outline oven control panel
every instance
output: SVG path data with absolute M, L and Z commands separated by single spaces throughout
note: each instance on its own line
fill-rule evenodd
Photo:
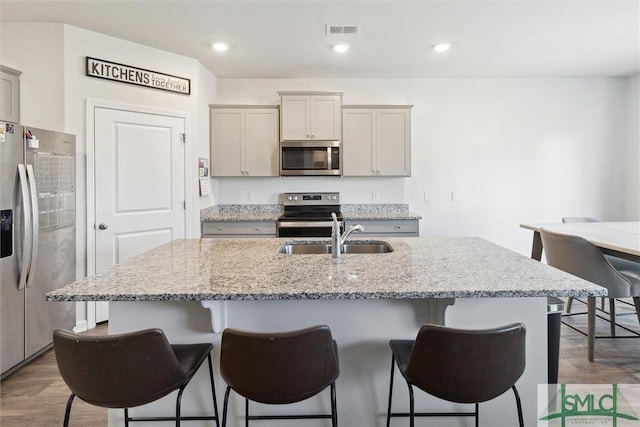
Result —
M 298 205 L 340 205 L 340 197 L 338 192 L 319 192 L 317 193 L 283 193 L 283 205 L 287 206 Z

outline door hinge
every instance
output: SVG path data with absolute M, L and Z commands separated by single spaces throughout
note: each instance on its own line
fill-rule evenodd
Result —
M 180 135 L 180 139 L 182 143 L 185 143 L 186 141 L 186 135 L 185 133 L 181 133 Z
M 183 209 L 186 210 L 186 201 L 187 200 L 183 201 Z

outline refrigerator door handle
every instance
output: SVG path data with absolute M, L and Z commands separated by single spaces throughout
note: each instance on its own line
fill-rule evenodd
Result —
M 22 243 L 22 255 L 20 261 L 20 272 L 19 276 L 18 289 L 21 290 L 25 288 L 27 280 L 27 276 L 30 269 L 33 235 L 33 230 L 31 222 L 29 191 L 27 185 L 28 185 L 26 172 L 24 164 L 18 164 L 18 178 L 23 206 L 22 212 L 23 216 L 24 240 Z
M 39 220 L 38 197 L 36 187 L 36 180 L 34 171 L 31 164 L 27 164 L 26 169 L 31 199 L 31 213 L 32 219 L 31 223 L 32 231 L 32 245 L 30 265 L 27 277 L 26 286 L 29 287 L 33 284 L 34 277 L 38 252 L 39 234 Z

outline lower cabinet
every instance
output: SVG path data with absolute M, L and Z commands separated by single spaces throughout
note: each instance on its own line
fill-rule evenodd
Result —
M 221 237 L 264 237 L 269 238 L 276 237 L 276 221 L 203 221 L 201 224 L 202 238 Z
M 402 220 L 345 220 L 345 229 L 355 224 L 359 224 L 364 226 L 364 231 L 353 233 L 352 236 L 357 237 L 373 236 L 382 237 L 419 237 L 419 220 L 415 219 L 404 219 Z

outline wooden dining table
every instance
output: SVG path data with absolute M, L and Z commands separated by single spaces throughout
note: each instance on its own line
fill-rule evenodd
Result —
M 521 223 L 520 227 L 534 231 L 531 255 L 532 259 L 541 260 L 543 248 L 540 232 L 541 228 L 556 233 L 579 236 L 589 241 L 599 248 L 603 253 L 633 261 L 640 262 L 640 221 L 628 221 L 624 222 L 596 222 L 562 223 Z

